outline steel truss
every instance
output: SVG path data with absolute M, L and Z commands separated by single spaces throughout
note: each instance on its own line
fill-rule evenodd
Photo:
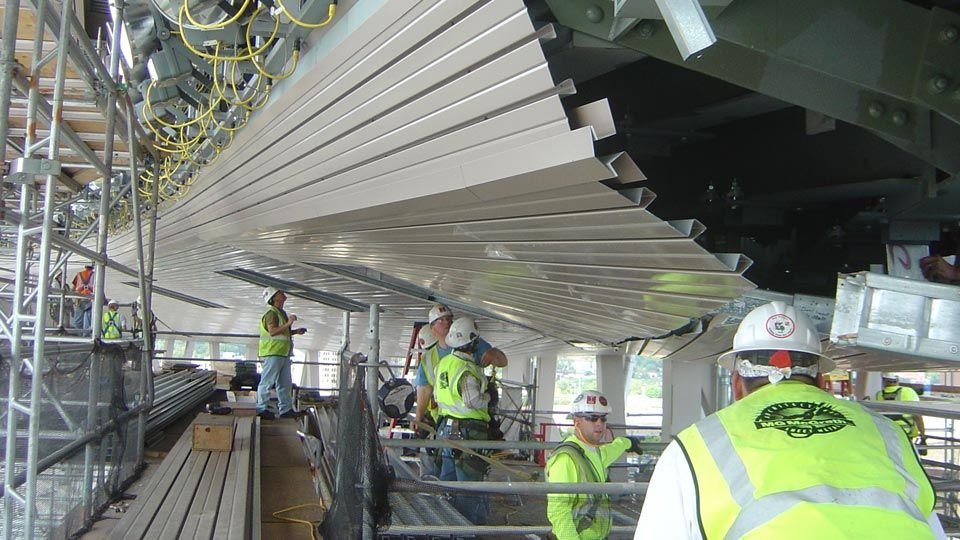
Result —
M 151 324 L 144 323 L 142 345 L 134 343 L 141 362 L 135 406 L 108 420 L 98 413 L 101 369 L 106 369 L 100 338 L 106 268 L 137 277 L 145 315 L 150 313 L 159 182 L 152 182 L 150 200 L 145 204 L 138 188 L 141 166 L 158 164 L 157 150 L 137 137 L 144 132 L 135 122 L 133 105 L 120 81 L 120 31 L 114 29 L 107 67 L 74 14 L 72 2 L 62 2 L 62 8 L 47 0 L 28 0 L 37 20 L 29 69 L 17 63 L 14 56 L 21 9 L 20 0 L 6 0 L 0 66 L 0 138 L 6 147 L 18 148 L 23 155 L 7 163 L 12 174 L 3 178 L 15 186 L 3 192 L 5 202 L 16 201 L 17 211 L 0 212 L 0 220 L 16 228 L 14 281 L 9 313 L 0 313 L 0 338 L 9 343 L 10 354 L 6 410 L 2 538 L 33 538 L 41 534 L 38 512 L 38 475 L 83 451 L 82 486 L 78 506 L 73 509 L 88 525 L 97 511 L 93 490 L 95 473 L 102 486 L 106 455 L 104 442 L 133 421 L 137 424 L 136 469 L 143 463 L 143 436 L 153 398 Z M 55 318 L 62 329 L 65 313 L 67 262 L 73 254 L 95 261 L 95 283 L 91 335 L 68 338 L 49 335 L 48 320 Z M 63 121 L 68 62 L 97 98 L 106 120 L 103 160 Z M 65 348 L 46 345 L 65 341 L 91 352 L 87 376 L 90 387 L 83 417 L 75 403 L 61 399 L 56 388 L 50 388 L 43 377 L 52 367 L 50 358 Z M 104 177 L 99 192 L 99 217 L 80 235 L 73 235 L 75 195 L 64 196 L 64 190 L 76 190 L 79 185 L 59 172 L 62 145 L 87 160 L 81 167 L 95 169 Z M 128 196 L 136 237 L 138 267 L 133 270 L 110 259 L 107 249 L 111 210 Z M 41 427 L 41 407 L 52 407 L 70 431 L 69 443 L 40 458 L 41 441 L 62 438 L 65 433 Z M 14 88 L 27 99 L 25 138 L 22 143 L 9 139 L 11 98 Z M 55 61 L 52 104 L 40 93 L 41 69 Z M 125 136 L 130 158 L 128 166 L 113 167 L 115 138 Z M 110 182 L 119 179 L 129 183 L 113 197 Z M 144 250 L 142 211 L 147 211 L 148 244 Z M 125 4 L 120 0 L 114 2 L 115 21 L 120 21 Z M 52 36 L 57 48 L 45 54 L 44 42 Z M 41 121 L 47 125 L 46 136 L 37 139 Z M 55 212 L 65 216 L 65 223 L 55 226 Z M 23 376 L 29 376 L 29 392 L 20 386 Z M 86 241 L 96 228 L 95 242 Z M 56 317 L 51 317 L 50 307 L 56 305 Z

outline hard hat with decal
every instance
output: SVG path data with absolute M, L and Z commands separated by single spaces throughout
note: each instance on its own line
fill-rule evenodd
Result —
M 446 344 L 454 349 L 460 349 L 465 347 L 479 338 L 479 333 L 477 328 L 473 319 L 468 317 L 462 317 L 453 321 L 446 337 Z
M 596 390 L 589 390 L 583 392 L 576 396 L 571 404 L 570 412 L 567 418 L 572 418 L 578 416 L 600 414 L 610 414 L 612 410 L 606 397 Z
M 429 324 L 433 324 L 435 321 L 444 317 L 453 317 L 452 312 L 449 307 L 443 304 L 435 304 L 431 309 L 429 313 L 428 320 Z
M 772 351 L 768 358 L 761 358 L 762 362 L 780 368 L 790 367 L 792 361 L 790 352 L 804 353 L 807 357 L 819 361 L 819 372 L 824 373 L 835 370 L 835 362 L 830 358 L 822 354 L 820 336 L 811 320 L 794 307 L 780 301 L 775 301 L 756 308 L 746 315 L 740 324 L 734 337 L 732 350 L 721 355 L 718 360 L 723 368 L 734 370 L 738 354 L 765 351 Z M 753 355 L 752 364 L 758 364 L 757 355 Z
M 119 307 L 119 303 L 118 301 L 114 299 L 111 299 L 107 301 L 108 308 L 109 306 L 113 306 L 115 305 Z
M 438 342 L 438 338 L 431 329 L 429 325 L 424 325 L 419 329 L 419 333 L 417 335 L 417 347 L 422 350 L 428 349 Z

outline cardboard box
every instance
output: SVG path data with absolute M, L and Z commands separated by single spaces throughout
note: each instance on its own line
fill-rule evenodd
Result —
M 193 450 L 198 451 L 231 451 L 234 434 L 234 426 L 232 421 L 228 424 L 215 424 L 195 423 L 193 427 Z

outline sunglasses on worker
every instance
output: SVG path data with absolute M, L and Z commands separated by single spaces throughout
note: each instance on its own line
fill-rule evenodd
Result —
M 606 422 L 607 420 L 606 415 L 584 415 L 579 417 L 592 423 L 595 423 L 599 421 Z

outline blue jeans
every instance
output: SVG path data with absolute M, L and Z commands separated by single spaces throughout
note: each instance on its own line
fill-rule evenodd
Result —
M 486 495 L 470 495 L 454 494 L 452 504 L 466 518 L 476 525 L 485 525 L 489 512 L 489 502 Z M 454 449 L 445 447 L 442 451 L 442 464 L 439 479 L 443 481 L 482 481 L 484 476 L 475 474 L 472 470 L 461 467 L 460 460 L 454 458 Z M 446 422 L 441 426 L 437 437 L 445 439 L 450 438 L 450 424 Z
M 88 300 L 77 300 L 77 301 L 74 307 L 73 318 L 73 325 L 75 329 L 83 331 L 89 331 L 92 327 L 92 301 Z
M 269 390 L 275 385 L 279 403 L 279 414 L 293 410 L 292 391 L 291 358 L 283 356 L 265 356 L 263 360 L 260 382 L 257 391 L 257 412 L 264 412 L 269 410 Z

